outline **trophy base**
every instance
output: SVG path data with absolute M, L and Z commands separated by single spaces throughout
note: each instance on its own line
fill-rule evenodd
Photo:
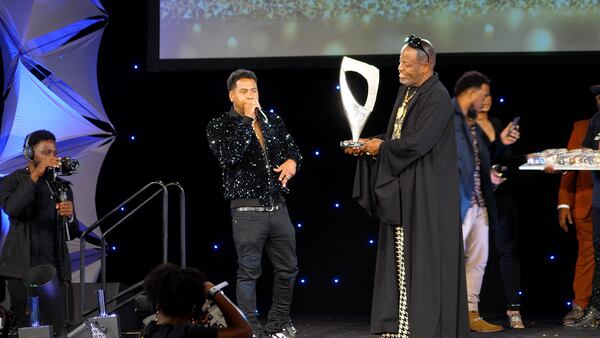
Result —
M 364 142 L 354 141 L 340 141 L 340 146 L 342 149 L 349 148 L 359 148 L 363 146 L 364 146 L 365 143 Z

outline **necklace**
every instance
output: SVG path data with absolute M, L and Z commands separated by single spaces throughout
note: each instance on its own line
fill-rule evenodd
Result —
M 402 106 L 406 106 L 407 104 L 412 98 L 416 93 L 418 88 L 416 87 L 408 87 L 405 93 L 405 94 Z M 413 89 L 415 90 L 411 93 L 410 94 L 411 89 Z
M 408 87 L 405 93 L 403 101 L 400 107 L 397 112 L 392 135 L 392 139 L 399 139 L 400 137 L 402 127 L 405 117 L 407 110 L 408 105 L 410 101 L 419 89 L 417 87 Z M 410 91 L 414 88 L 414 90 L 411 94 Z

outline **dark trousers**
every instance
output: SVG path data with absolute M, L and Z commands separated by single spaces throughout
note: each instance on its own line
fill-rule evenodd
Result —
M 273 266 L 274 274 L 272 305 L 268 315 L 268 321 L 264 328 L 265 334 L 273 333 L 281 329 L 291 322 L 290 315 L 290 309 L 295 281 L 298 270 L 297 265 L 295 230 L 289 218 L 287 208 L 283 207 L 274 212 L 232 211 L 232 221 L 233 237 L 236 248 L 238 259 L 237 286 L 236 290 L 238 306 L 246 314 L 255 334 L 261 334 L 263 329 L 258 319 L 258 313 L 256 305 L 256 282 L 262 273 L 261 264 L 263 248 L 265 250 Z
M 13 313 L 16 327 L 22 327 L 29 326 L 27 320 L 26 314 L 27 302 L 27 289 L 23 282 L 24 281 L 20 279 L 8 278 L 6 280 L 11 303 L 11 309 Z
M 495 231 L 495 244 L 499 254 L 499 262 L 500 270 L 507 302 L 507 308 L 510 310 L 519 310 L 521 301 L 521 297 L 519 294 L 521 285 L 520 276 L 520 262 L 518 254 L 518 232 L 517 228 L 518 222 L 518 212 L 513 200 L 512 196 L 509 191 L 499 191 L 496 195 L 496 199 L 498 214 L 498 219 Z
M 593 232 L 594 258 L 595 263 L 594 272 L 592 280 L 592 294 L 588 306 L 592 306 L 599 310 L 600 310 L 600 208 L 593 207 L 592 210 Z

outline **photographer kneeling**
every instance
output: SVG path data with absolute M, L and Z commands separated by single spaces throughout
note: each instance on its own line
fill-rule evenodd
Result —
M 173 264 L 168 263 L 157 266 L 144 280 L 144 289 L 156 310 L 156 320 L 148 324 L 141 333 L 142 338 L 163 338 L 187 337 L 210 338 L 214 337 L 223 338 L 247 338 L 252 337 L 252 329 L 242 312 L 226 297 L 222 291 L 210 291 L 215 285 L 206 281 L 204 275 L 195 268 L 180 268 Z M 226 328 L 207 327 L 201 323 L 207 318 L 202 318 L 202 307 L 208 297 L 213 300 L 221 311 L 227 324 Z
M 73 194 L 68 182 L 55 176 L 62 169 L 64 175 L 63 161 L 57 157 L 56 138 L 52 133 L 46 130 L 38 130 L 28 135 L 24 141 L 23 154 L 28 161 L 27 167 L 15 171 L 2 179 L 0 183 L 0 204 L 5 213 L 9 215 L 10 227 L 0 254 L 0 276 L 7 281 L 11 302 L 11 307 L 18 327 L 27 326 L 26 305 L 28 292 L 23 280 L 27 271 L 34 266 L 43 265 L 50 265 L 56 268 L 59 283 L 62 289 L 69 286 L 71 281 L 71 266 L 66 241 L 78 235 L 78 222 L 75 216 L 73 202 Z M 62 309 L 67 309 L 67 304 L 63 304 Z M 59 332 L 63 329 L 55 327 Z

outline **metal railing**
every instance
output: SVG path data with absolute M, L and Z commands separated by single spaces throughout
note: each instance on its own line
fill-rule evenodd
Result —
M 149 183 L 128 198 L 90 226 L 83 233 L 80 238 L 80 312 L 82 321 L 88 315 L 97 309 L 95 308 L 85 311 L 85 252 L 86 244 L 85 240 L 88 235 L 101 225 L 104 221 L 141 194 L 153 187 L 160 188 L 133 209 L 125 214 L 122 218 L 103 233 L 100 238 L 101 250 L 101 277 L 102 289 L 106 291 L 106 237 L 116 228 L 132 215 L 160 194 L 162 194 L 162 263 L 168 262 L 168 237 L 169 233 L 168 220 L 169 211 L 168 190 L 169 187 L 176 187 L 179 191 L 180 217 L 180 247 L 181 263 L 182 267 L 186 267 L 186 239 L 185 235 L 186 231 L 185 214 L 185 192 L 182 186 L 178 182 L 174 182 L 166 184 L 160 181 L 154 181 Z M 106 303 L 112 302 L 142 285 L 141 281 L 112 297 Z M 109 311 L 114 311 L 135 298 L 134 295 Z
M 180 218 L 180 264 L 182 268 L 187 267 L 186 256 L 187 258 L 186 247 L 186 222 L 185 218 L 186 212 L 185 206 L 186 202 L 185 192 L 181 184 L 177 182 L 167 183 L 166 186 L 167 188 L 172 187 L 176 187 L 179 191 Z

